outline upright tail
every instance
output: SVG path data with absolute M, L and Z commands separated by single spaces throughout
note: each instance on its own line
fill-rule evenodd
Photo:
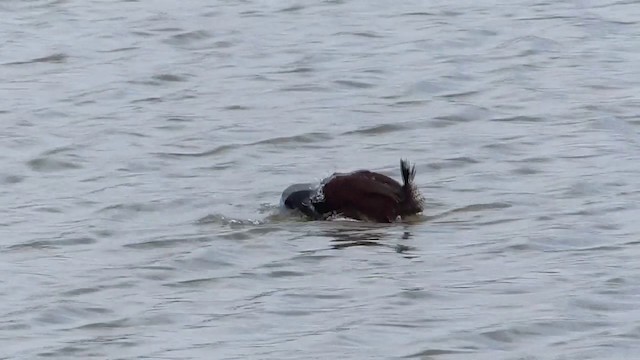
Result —
M 407 160 L 401 159 L 401 171 L 403 182 L 403 186 L 404 198 L 401 205 L 402 215 L 410 215 L 422 212 L 424 207 L 424 198 L 420 193 L 414 182 L 416 172 L 415 165 L 410 165 Z
M 413 183 L 413 181 L 415 177 L 415 165 L 411 166 L 407 160 L 401 159 L 401 170 L 403 182 L 403 188 L 407 189 L 411 187 Z

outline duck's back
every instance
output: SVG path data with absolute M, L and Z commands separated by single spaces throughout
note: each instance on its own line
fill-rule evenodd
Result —
M 373 220 L 379 222 L 393 222 L 400 213 L 399 203 L 405 198 L 402 185 L 393 179 L 385 175 L 367 170 L 361 170 L 346 174 L 334 174 L 324 182 L 322 189 L 324 198 L 323 211 L 339 213 L 352 218 L 362 220 Z

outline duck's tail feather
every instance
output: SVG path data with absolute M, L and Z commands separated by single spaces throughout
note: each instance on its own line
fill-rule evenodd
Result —
M 412 184 L 415 177 L 415 165 L 411 166 L 410 165 L 408 161 L 404 159 L 401 159 L 401 170 L 403 182 L 403 186 L 406 187 L 410 187 Z
M 403 212 L 407 215 L 416 214 L 423 211 L 424 205 L 424 198 L 419 191 L 414 181 L 416 172 L 415 165 L 411 165 L 407 160 L 401 158 L 401 171 L 403 182 L 403 189 L 405 194 L 405 198 L 403 202 Z

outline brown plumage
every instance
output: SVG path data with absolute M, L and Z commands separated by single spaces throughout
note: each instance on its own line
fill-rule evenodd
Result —
M 297 211 L 314 220 L 328 219 L 336 215 L 356 219 L 387 223 L 395 221 L 399 217 L 404 217 L 422 212 L 424 200 L 414 183 L 415 173 L 415 166 L 410 166 L 407 161 L 401 159 L 401 168 L 402 184 L 386 175 L 366 170 L 361 170 L 350 173 L 336 173 L 321 182 L 320 186 L 314 186 L 310 184 L 294 184 L 285 189 L 281 197 L 281 203 L 284 208 Z
M 311 198 L 311 203 L 317 212 L 324 217 L 328 215 L 335 214 L 359 220 L 365 220 L 386 223 L 394 222 L 398 216 L 402 217 L 419 213 L 423 211 L 423 198 L 414 184 L 415 166 L 410 167 L 406 161 L 401 160 L 401 172 L 403 180 L 403 185 L 386 175 L 366 170 L 362 170 L 344 174 L 337 173 L 324 180 L 321 186 L 321 194 Z

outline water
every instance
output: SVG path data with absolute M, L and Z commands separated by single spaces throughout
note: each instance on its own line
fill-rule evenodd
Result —
M 640 351 L 639 202 L 640 51 L 638 47 L 640 7 L 628 1 L 406 1 L 394 3 L 378 1 L 24 1 L 10 0 L 0 3 L 2 42 L 0 61 L 0 161 L 0 236 L 0 359 L 335 359 L 629 359 Z M 428 200 L 424 217 L 408 224 L 376 225 L 351 222 L 307 222 L 275 216 L 281 190 L 292 183 L 316 181 L 334 172 L 368 168 L 399 178 L 400 156 L 417 163 L 417 182 Z

